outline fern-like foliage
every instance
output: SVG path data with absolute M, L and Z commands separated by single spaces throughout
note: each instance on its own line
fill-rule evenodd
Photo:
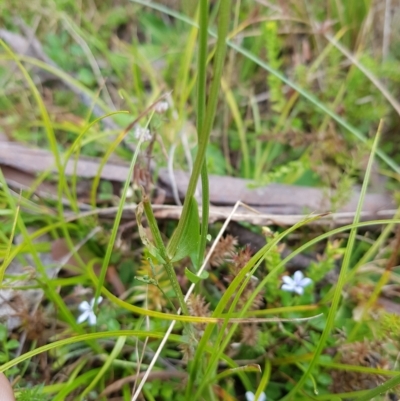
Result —
M 48 396 L 43 394 L 43 385 L 39 385 L 28 389 L 25 389 L 19 393 L 17 393 L 17 401 L 49 401 L 50 399 Z

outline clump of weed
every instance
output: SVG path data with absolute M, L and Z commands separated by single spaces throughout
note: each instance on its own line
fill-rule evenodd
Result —
M 386 352 L 381 342 L 364 340 L 365 341 L 345 344 L 338 347 L 339 358 L 339 362 L 343 364 L 363 367 L 383 369 L 390 369 L 390 364 L 388 360 L 385 356 Z M 334 393 L 340 393 L 357 391 L 371 389 L 381 384 L 385 381 L 385 377 L 381 375 L 347 370 L 335 370 L 331 372 L 332 380 L 331 391 Z

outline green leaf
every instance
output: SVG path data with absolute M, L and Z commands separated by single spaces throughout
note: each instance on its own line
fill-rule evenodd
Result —
M 109 331 L 116 331 L 120 330 L 121 326 L 117 319 L 111 318 L 112 319 L 108 319 L 106 323 Z
M 7 337 L 7 329 L 4 325 L 0 325 L 0 341 L 4 341 Z
M 185 274 L 188 279 L 193 283 L 196 284 L 201 280 L 207 279 L 209 275 L 210 274 L 206 271 L 204 271 L 198 276 L 186 267 L 185 270 Z
M 10 350 L 15 349 L 19 347 L 19 341 L 16 340 L 16 339 L 13 339 L 9 340 L 6 344 L 6 349 Z
M 96 84 L 96 79 L 93 73 L 90 69 L 86 68 L 80 68 L 78 72 L 78 80 L 83 84 L 89 87 L 90 87 Z
M 196 252 L 198 248 L 200 240 L 200 224 L 198 210 L 198 206 L 196 201 L 194 197 L 191 197 L 188 209 L 187 217 L 184 223 L 182 234 L 177 243 L 176 249 L 171 249 L 171 244 L 176 243 L 177 229 L 175 231 L 170 239 L 167 249 L 167 251 L 172 263 L 180 260 L 187 256 Z

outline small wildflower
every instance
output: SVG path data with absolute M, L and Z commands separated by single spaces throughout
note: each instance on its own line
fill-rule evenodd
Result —
M 265 393 L 261 393 L 257 400 L 255 400 L 255 394 L 250 391 L 248 391 L 245 393 L 246 401 L 267 401 L 267 397 L 266 397 Z
M 283 276 L 282 279 L 284 283 L 281 288 L 282 290 L 290 292 L 294 292 L 300 295 L 302 295 L 304 291 L 304 288 L 312 283 L 312 279 L 305 277 L 301 271 L 296 271 L 293 276 L 293 278 L 289 276 Z
M 164 113 L 168 110 L 169 106 L 169 105 L 167 101 L 160 101 L 155 105 L 154 110 L 155 112 L 160 114 Z
M 93 310 L 95 299 L 93 298 L 89 303 L 86 301 L 81 302 L 78 308 L 82 312 L 80 316 L 78 317 L 77 322 L 78 324 L 83 322 L 88 319 L 88 324 L 92 326 L 96 324 L 97 318 Z M 100 296 L 98 299 L 97 305 L 98 303 L 99 305 L 102 301 L 104 299 Z
M 142 126 L 136 126 L 134 136 L 136 139 L 140 139 L 142 136 L 143 141 L 147 141 L 151 140 L 151 135 L 149 129 L 141 127 Z

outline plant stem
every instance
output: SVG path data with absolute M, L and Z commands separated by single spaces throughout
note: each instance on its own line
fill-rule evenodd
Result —
M 173 267 L 168 256 L 155 218 L 153 213 L 149 199 L 146 194 L 143 198 L 143 205 L 145 214 L 158 251 L 161 257 L 164 261 L 164 266 L 168 276 L 170 282 L 176 295 L 181 309 L 184 315 L 188 315 L 188 309 L 184 300 L 183 294 Z
M 213 65 L 213 79 L 210 90 L 206 110 L 204 117 L 204 123 L 200 123 L 201 131 L 199 131 L 198 150 L 189 183 L 183 207 L 182 214 L 177 227 L 177 235 L 173 236 L 173 243 L 171 240 L 170 249 L 176 249 L 182 235 L 185 224 L 188 224 L 187 219 L 189 210 L 190 200 L 195 193 L 196 187 L 205 158 L 206 151 L 212 126 L 214 121 L 216 110 L 226 50 L 226 41 L 229 25 L 229 20 L 231 5 L 231 0 L 225 0 L 220 3 L 218 30 L 218 35 L 216 48 Z M 208 13 L 208 0 L 201 0 L 200 7 L 200 24 L 203 28 L 200 35 L 206 35 L 202 33 L 207 31 L 207 21 L 204 17 L 203 13 L 205 13 L 206 7 Z
M 198 142 L 203 131 L 203 123 L 205 118 L 206 106 L 206 91 L 207 69 L 207 51 L 208 29 L 208 1 L 201 1 L 199 5 L 199 40 L 198 63 L 197 99 L 197 124 Z M 201 171 L 202 197 L 202 215 L 200 241 L 198 252 L 198 256 L 196 269 L 199 269 L 203 261 L 207 238 L 208 229 L 209 207 L 209 184 L 206 159 L 206 155 L 204 155 L 204 159 Z

